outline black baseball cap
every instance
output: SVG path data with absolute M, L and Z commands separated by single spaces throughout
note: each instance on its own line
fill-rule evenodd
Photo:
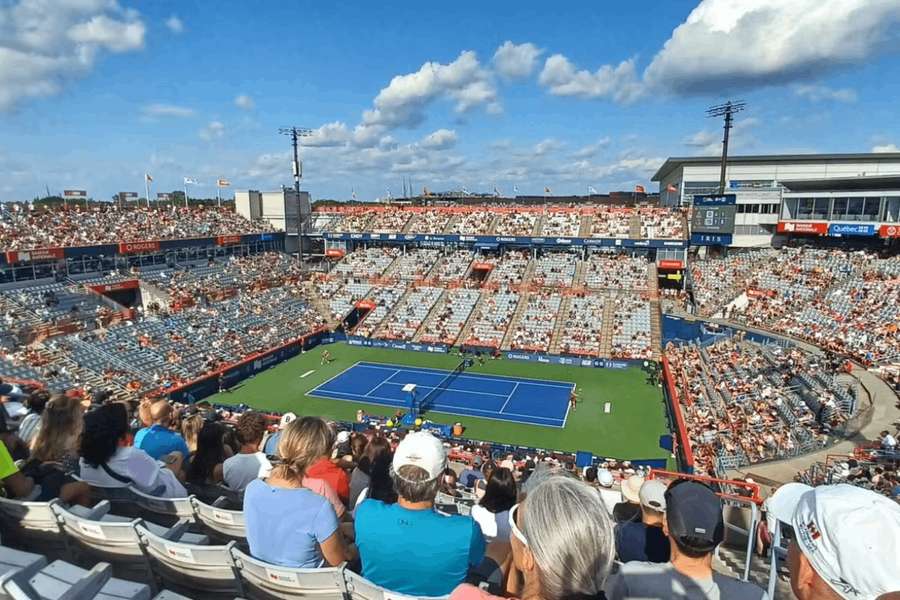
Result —
M 721 500 L 711 488 L 697 481 L 683 479 L 675 482 L 669 486 L 665 493 L 666 505 L 666 519 L 670 535 L 682 545 L 698 551 L 711 551 L 724 540 L 724 520 Z

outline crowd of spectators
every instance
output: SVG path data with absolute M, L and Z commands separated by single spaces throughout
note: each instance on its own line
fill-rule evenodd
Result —
M 581 226 L 581 214 L 575 211 L 561 212 L 555 212 L 551 211 L 544 214 L 541 229 L 541 235 L 545 237 L 579 237 Z
M 424 286 L 410 290 L 401 302 L 397 306 L 382 322 L 379 337 L 401 340 L 411 340 L 426 319 L 435 303 L 440 299 L 444 289 Z
M 578 262 L 578 256 L 570 252 L 547 252 L 535 259 L 535 268 L 530 281 L 535 285 L 545 287 L 572 287 L 574 280 Z
M 650 303 L 644 298 L 636 294 L 624 293 L 618 293 L 611 298 L 615 308 L 612 321 L 612 346 L 611 353 L 613 357 L 631 359 L 648 359 L 654 356 L 652 341 L 651 310 Z
M 491 272 L 489 282 L 501 286 L 518 285 L 523 283 L 525 278 L 526 270 L 531 259 L 530 254 L 527 250 L 509 250 L 497 259 Z M 478 257 L 475 261 L 482 262 Z
M 445 284 L 460 281 L 465 277 L 473 260 L 473 255 L 471 251 L 463 249 L 459 249 L 450 251 L 444 254 L 438 259 L 437 264 L 433 272 L 433 277 L 440 283 Z
M 683 400 L 682 409 L 697 467 L 701 472 L 716 473 L 717 463 L 731 468 L 794 455 L 823 447 L 827 443 L 830 432 L 841 425 L 853 412 L 855 404 L 854 388 L 839 378 L 840 366 L 797 347 L 763 346 L 736 336 L 704 346 L 691 343 L 678 346 L 670 344 L 665 351 Z
M 427 248 L 419 248 L 417 249 L 410 249 L 400 256 L 392 268 L 391 274 L 405 281 L 413 281 L 424 278 L 429 272 L 440 257 L 441 251 L 437 249 Z
M 495 226 L 494 233 L 500 236 L 512 236 L 525 237 L 535 235 L 535 228 L 538 221 L 538 214 L 531 212 L 506 212 L 499 215 Z
M 410 226 L 409 231 L 421 234 L 443 234 L 453 216 L 453 213 L 442 211 L 421 211 L 416 213 Z
M 452 234 L 467 235 L 487 235 L 493 232 L 495 219 L 498 216 L 492 212 L 484 210 L 475 210 L 475 211 L 463 213 L 456 216 L 455 220 L 450 222 L 448 233 Z
M 375 308 L 369 311 L 353 332 L 357 335 L 368 337 L 372 336 L 379 327 L 381 323 L 395 307 L 406 292 L 407 287 L 404 283 L 390 286 L 377 286 L 372 288 L 369 295 L 369 299 L 375 303 Z
M 565 354 L 571 354 L 583 356 L 599 356 L 601 350 L 602 334 L 604 327 L 604 315 L 605 297 L 600 295 L 582 295 L 570 298 L 565 314 L 561 316 L 563 323 L 560 331 L 559 352 Z
M 375 233 L 398 233 L 403 231 L 412 216 L 411 212 L 398 210 L 387 210 L 376 212 L 368 223 L 366 230 Z
M 425 324 L 420 340 L 427 343 L 442 343 L 450 345 L 455 344 L 464 326 L 481 295 L 480 291 L 461 288 L 446 290 L 443 303 Z
M 527 297 L 524 308 L 519 319 L 511 325 L 511 332 L 510 347 L 517 350 L 524 350 L 538 352 L 547 352 L 549 349 L 562 299 L 559 294 L 547 291 L 531 292 Z
M 627 209 L 617 208 L 601 208 L 594 216 L 591 223 L 591 237 L 596 238 L 629 238 L 631 233 L 631 225 L 633 212 Z
M 351 278 L 357 281 L 361 281 L 382 275 L 402 253 L 401 247 L 373 247 L 365 249 L 359 249 L 344 256 L 334 267 L 331 271 L 332 274 L 347 278 Z
M 585 262 L 584 271 L 584 283 L 590 289 L 608 289 L 641 290 L 647 289 L 649 284 L 649 276 L 648 263 L 645 258 L 623 254 L 598 253 L 591 253 Z
M 734 320 L 801 339 L 868 364 L 900 358 L 900 287 L 896 284 L 900 276 L 900 257 L 880 258 L 872 253 L 808 248 L 787 248 L 743 252 L 720 259 L 694 261 L 692 268 L 694 299 L 701 315 L 721 314 Z
M 131 241 L 197 238 L 256 233 L 274 231 L 273 227 L 265 221 L 250 221 L 231 210 L 211 207 L 190 207 L 160 208 L 150 207 L 119 208 L 115 206 L 73 206 L 65 208 L 29 210 L 15 206 L 21 210 L 0 210 L 0 249 L 15 250 L 108 244 Z
M 685 235 L 685 216 L 682 210 L 664 209 L 647 207 L 638 209 L 638 215 L 640 222 L 640 238 L 659 239 L 683 239 Z
M 459 341 L 468 345 L 499 348 L 508 328 L 519 301 L 519 294 L 511 291 L 501 290 L 483 297 L 479 306 L 475 309 L 467 339 Z

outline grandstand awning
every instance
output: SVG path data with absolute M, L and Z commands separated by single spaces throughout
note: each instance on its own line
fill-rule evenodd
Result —
M 474 249 L 485 250 L 495 250 L 499 248 L 499 243 L 479 242 L 474 244 Z

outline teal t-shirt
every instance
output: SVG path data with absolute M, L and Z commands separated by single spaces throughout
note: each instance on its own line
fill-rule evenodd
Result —
M 458 515 L 446 516 L 431 510 L 408 510 L 396 504 L 387 505 L 378 500 L 364 500 L 357 509 L 355 520 L 356 542 L 361 556 L 363 576 L 378 585 L 399 593 L 422 596 L 441 596 L 450 594 L 456 586 L 465 580 L 469 567 L 479 565 L 484 558 L 485 544 L 480 528 L 471 517 Z

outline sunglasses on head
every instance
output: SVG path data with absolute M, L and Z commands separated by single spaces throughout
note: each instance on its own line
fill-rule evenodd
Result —
M 511 532 L 523 545 L 528 546 L 528 542 L 522 531 L 518 527 L 516 523 L 516 516 L 517 510 L 521 505 L 518 503 L 510 507 L 508 519 Z

